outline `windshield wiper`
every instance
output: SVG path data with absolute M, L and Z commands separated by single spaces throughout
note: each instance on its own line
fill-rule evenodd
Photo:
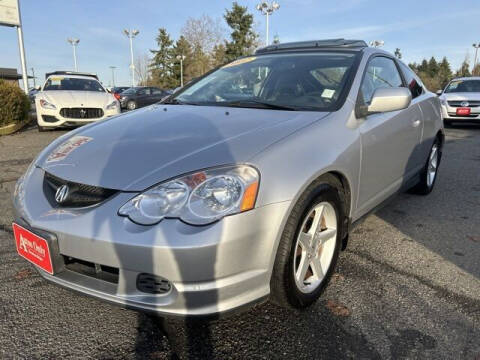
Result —
M 160 102 L 161 104 L 178 105 L 198 105 L 197 103 L 191 102 L 187 102 L 179 100 L 175 98 L 174 98 L 170 100 L 167 100 Z
M 280 105 L 272 103 L 261 101 L 259 100 L 250 99 L 246 100 L 242 100 L 229 102 L 220 103 L 224 106 L 239 107 L 244 107 L 269 109 L 278 110 L 297 111 L 298 109 L 294 107 L 290 106 Z

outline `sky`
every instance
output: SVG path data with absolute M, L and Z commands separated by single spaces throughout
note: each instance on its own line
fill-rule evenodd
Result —
M 135 28 L 141 32 L 134 40 L 134 56 L 145 54 L 156 47 L 155 38 L 160 27 L 165 27 L 174 39 L 178 38 L 185 21 L 190 17 L 197 17 L 206 14 L 215 19 L 222 19 L 226 38 L 229 34 L 228 28 L 223 19 L 224 10 L 231 7 L 232 2 L 224 0 L 139 0 L 135 1 L 65 0 L 20 0 L 28 73 L 34 67 L 38 82 L 44 81 L 45 72 L 60 70 L 74 70 L 72 46 L 66 42 L 69 36 L 81 39 L 77 49 L 78 71 L 96 72 L 107 87 L 112 84 L 111 66 L 116 66 L 115 75 L 116 85 L 130 85 L 129 65 L 130 61 L 129 41 L 121 31 L 125 28 Z M 468 55 L 470 59 L 473 65 L 474 50 L 471 44 L 480 42 L 480 1 L 476 0 L 338 0 L 334 1 L 318 0 L 277 0 L 281 8 L 270 17 L 270 38 L 277 34 L 281 42 L 334 38 L 351 38 L 367 40 L 384 40 L 384 49 L 392 52 L 397 48 L 401 49 L 404 61 L 411 62 L 434 56 L 439 59 L 446 55 L 455 70 Z M 0 67 L 13 67 L 21 73 L 16 28 L 0 26 Z M 239 4 L 246 6 L 254 16 L 256 30 L 265 37 L 265 18 L 254 7 L 261 0 L 238 0 Z

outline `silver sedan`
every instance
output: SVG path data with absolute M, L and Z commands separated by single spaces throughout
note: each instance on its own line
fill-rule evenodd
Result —
M 306 307 L 318 299 L 333 273 L 340 251 L 345 248 L 350 230 L 359 220 L 397 192 L 407 189 L 420 194 L 428 194 L 434 187 L 444 141 L 439 99 L 427 90 L 408 67 L 390 54 L 355 40 L 326 40 L 275 45 L 258 50 L 255 55 L 236 60 L 185 86 L 162 103 L 77 129 L 59 138 L 43 150 L 16 185 L 14 200 L 16 218 L 13 226 L 18 253 L 33 263 L 46 280 L 116 304 L 166 315 L 212 315 L 243 308 L 267 299 L 288 307 Z

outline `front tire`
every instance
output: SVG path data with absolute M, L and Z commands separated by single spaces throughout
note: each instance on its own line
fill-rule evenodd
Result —
M 138 107 L 137 106 L 136 102 L 131 100 L 132 101 L 128 101 L 127 105 L 127 109 L 130 110 L 134 110 Z
M 278 248 L 271 280 L 271 300 L 280 306 L 298 308 L 304 308 L 315 302 L 320 296 L 331 278 L 341 249 L 343 235 L 342 226 L 344 219 L 344 205 L 339 194 L 340 183 L 334 176 L 327 176 L 314 182 L 305 192 L 294 207 L 286 224 Z
M 46 130 L 46 128 L 39 125 L 37 125 L 39 133 L 40 132 L 45 132 Z

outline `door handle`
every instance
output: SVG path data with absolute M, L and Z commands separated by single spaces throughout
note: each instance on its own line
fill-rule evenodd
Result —
M 412 124 L 413 127 L 418 127 L 420 125 L 421 121 L 417 119 L 418 120 L 413 121 Z

